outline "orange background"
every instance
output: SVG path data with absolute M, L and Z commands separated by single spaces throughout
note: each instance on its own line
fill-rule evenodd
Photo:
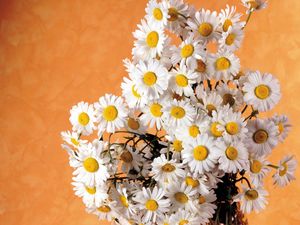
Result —
M 93 102 L 106 92 L 120 94 L 120 82 L 125 74 L 122 59 L 130 56 L 133 40 L 132 33 L 143 16 L 146 0 L 50 0 L 46 1 L 30 0 L 0 0 L 0 145 L 0 225 L 38 225 L 69 224 L 76 225 L 107 224 L 96 220 L 95 216 L 86 214 L 81 200 L 74 196 L 70 182 L 72 171 L 68 164 L 68 156 L 60 147 L 60 131 L 70 129 L 68 119 L 71 106 L 82 100 Z M 276 161 L 286 154 L 295 154 L 299 161 L 300 131 L 299 123 L 300 107 L 299 103 L 300 67 L 300 15 L 300 0 L 269 0 L 269 8 L 255 14 L 246 29 L 246 36 L 242 49 L 238 52 L 243 67 L 272 73 L 280 79 L 283 95 L 282 102 L 272 111 L 289 115 L 294 127 L 284 145 L 280 144 L 275 151 L 271 159 Z M 270 192 L 268 208 L 261 214 L 253 214 L 249 216 L 250 224 L 275 224 L 279 225 L 300 224 L 300 175 L 297 169 L 298 180 L 285 189 L 273 188 L 271 178 L 267 178 L 267 188 Z M 240 5 L 240 0 L 190 0 L 186 2 L 216 10 L 225 7 L 226 3 Z

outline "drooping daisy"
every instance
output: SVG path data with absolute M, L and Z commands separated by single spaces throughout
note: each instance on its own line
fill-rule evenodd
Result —
M 141 24 L 138 25 L 138 30 L 136 30 L 133 34 L 133 36 L 138 40 L 135 40 L 134 44 L 134 48 L 132 49 L 132 53 L 134 57 L 135 60 L 148 60 L 156 58 L 156 56 L 161 56 L 161 55 L 166 37 L 163 30 L 164 29 L 159 26 L 155 25 L 155 23 L 143 20 L 142 19 Z
M 89 141 L 81 139 L 80 138 L 80 137 L 78 133 L 76 132 L 65 131 L 66 132 L 61 132 L 62 139 L 67 143 L 75 148 L 77 148 L 82 145 L 86 144 Z
M 231 52 L 223 50 L 221 50 L 215 54 L 211 54 L 210 58 L 209 56 L 208 70 L 211 78 L 218 80 L 224 79 L 225 80 L 229 80 L 234 76 L 240 71 L 240 60 Z
M 221 109 L 220 107 L 218 111 L 213 111 L 211 120 L 209 120 L 209 130 L 208 134 L 213 137 L 217 139 L 219 138 L 223 138 L 224 130 L 224 128 L 222 124 L 224 124 L 224 118 L 227 114 L 227 111 L 230 109 L 228 108 L 230 107 L 226 106 L 222 108 Z
M 242 0 L 243 5 L 248 9 L 246 13 L 249 14 L 251 12 L 260 10 L 266 8 L 267 4 L 267 1 L 265 0 Z
M 136 213 L 134 206 L 128 194 L 129 192 L 124 184 L 120 184 L 122 185 L 118 185 L 116 189 L 114 188 L 113 187 L 112 195 L 113 199 L 117 202 L 117 205 L 118 211 L 122 213 L 123 216 L 124 214 L 126 218 L 128 218 L 132 215 Z
M 237 7 L 233 6 L 226 5 L 226 9 L 221 9 L 221 11 L 219 15 L 221 26 L 222 24 L 222 30 L 223 32 L 227 32 L 228 31 L 230 27 L 237 27 L 235 26 L 243 27 L 245 22 L 240 22 L 240 17 L 241 19 L 242 14 L 238 13 L 236 13 L 236 8 Z
M 160 130 L 163 124 L 163 118 L 164 112 L 163 108 L 164 106 L 163 101 L 159 100 L 154 100 L 156 101 L 150 101 L 142 110 L 143 113 L 140 118 L 143 123 L 145 124 L 149 124 L 149 128 L 156 126 L 157 129 Z
M 191 171 L 192 172 L 196 174 L 202 174 L 205 172 L 210 172 L 214 167 L 217 161 L 216 148 L 215 143 L 212 137 L 210 137 L 206 134 L 202 134 L 194 141 L 193 142 L 185 143 L 184 148 L 182 152 L 183 163 L 187 163 L 188 164 Z
M 274 115 L 271 120 L 274 122 L 278 129 L 279 133 L 278 137 L 280 142 L 283 142 L 286 138 L 287 137 L 289 132 L 291 128 L 291 125 L 288 120 L 288 117 L 284 115 Z
M 181 157 L 181 153 L 183 149 L 183 139 L 178 139 L 176 135 L 165 135 L 166 139 L 168 140 L 170 144 L 165 148 L 161 148 L 163 149 L 159 152 L 162 154 L 167 154 L 168 152 L 168 151 L 172 153 L 172 159 L 176 160 L 177 162 L 180 161 Z
M 69 119 L 73 127 L 72 130 L 83 135 L 88 135 L 92 133 L 95 128 L 96 128 L 94 124 L 96 120 L 95 115 L 95 113 L 93 105 L 88 105 L 90 104 L 83 102 L 81 102 L 71 108 L 70 113 L 70 119 Z
M 266 73 L 262 74 L 258 71 L 247 74 L 249 75 L 248 76 L 248 82 L 245 83 L 243 87 L 243 91 L 245 92 L 244 99 L 247 105 L 248 104 L 253 105 L 253 107 L 259 111 L 260 111 L 264 112 L 272 109 L 279 101 L 281 96 L 280 91 L 279 81 L 270 74 Z
M 230 27 L 227 32 L 223 33 L 222 34 L 222 38 L 220 38 L 219 42 L 220 48 L 222 48 L 228 51 L 233 52 L 240 48 L 242 41 L 244 37 L 244 34 L 242 28 L 243 27 L 237 26 L 233 27 Z
M 136 203 L 138 209 L 142 212 L 144 216 L 143 218 L 143 222 L 150 222 L 155 223 L 158 219 L 162 217 L 164 213 L 169 211 L 170 201 L 164 197 L 165 193 L 163 189 L 157 188 L 157 186 L 155 186 L 152 191 L 148 188 L 144 188 L 139 192 L 133 198 Z
M 72 184 L 74 187 L 75 195 L 81 197 L 84 203 L 87 207 L 91 207 L 95 206 L 98 207 L 108 198 L 107 189 L 105 186 L 88 186 L 83 183 L 79 181 L 74 181 L 76 182 L 72 182 Z
M 72 174 L 78 177 L 76 179 L 81 181 L 86 185 L 90 187 L 92 187 L 96 185 L 103 185 L 104 183 L 110 175 L 109 174 L 104 160 L 100 158 L 101 151 L 104 149 L 100 147 L 96 148 L 91 144 L 87 144 L 89 145 L 83 145 L 78 148 L 77 159 L 78 160 L 76 166 L 75 164 L 76 170 Z M 103 142 L 102 144 L 98 144 L 102 146 L 103 146 Z
M 222 85 L 217 86 L 217 93 L 221 96 L 223 100 L 222 105 L 224 105 L 224 106 L 228 104 L 229 106 L 233 108 L 234 111 L 237 111 L 242 107 L 243 103 L 243 95 L 241 91 L 237 88 L 232 88 L 225 84 L 220 84 Z
M 172 214 L 170 218 L 171 223 L 169 224 L 180 225 L 199 225 L 201 222 L 200 218 L 190 211 L 181 209 L 179 209 L 176 213 Z
M 191 125 L 192 122 L 196 115 L 196 111 L 192 105 L 186 100 L 178 101 L 175 99 L 167 105 L 164 110 L 165 112 L 164 117 L 165 115 L 165 123 L 169 126 L 174 127 L 175 129 L 179 127 L 183 127 Z
M 139 154 L 139 150 L 129 146 L 127 146 L 127 148 L 123 150 L 119 157 L 122 163 L 122 170 L 124 173 L 128 173 L 131 169 L 133 169 L 138 172 L 140 171 L 140 167 L 142 166 L 142 156 L 143 155 Z
M 189 6 L 182 1 L 184 0 L 170 0 L 165 3 L 167 3 L 168 11 L 168 29 L 174 32 L 178 33 L 178 31 L 182 29 L 185 25 L 186 19 L 189 15 L 190 14 L 189 10 Z
M 297 162 L 294 156 L 286 156 L 279 162 L 279 166 L 276 172 L 273 176 L 274 184 L 279 185 L 277 186 L 283 187 L 290 183 L 290 181 L 295 180 L 295 172 L 297 164 Z
M 197 75 L 198 75 L 197 82 L 200 82 L 206 79 L 209 79 L 210 76 L 209 75 L 207 67 L 208 65 L 208 61 L 206 56 L 196 55 L 196 67 L 189 67 L 189 69 L 194 69 Z
M 202 95 L 203 108 L 207 113 L 207 115 L 211 117 L 214 111 L 218 111 L 218 110 L 222 104 L 223 100 L 222 100 L 221 96 L 214 91 L 207 94 Z
M 100 97 L 98 102 L 95 103 L 95 106 L 97 113 L 98 128 L 99 132 L 100 133 L 104 131 L 111 133 L 115 132 L 116 130 L 124 127 L 125 121 L 128 114 L 128 112 L 125 104 L 122 98 L 111 94 L 105 94 L 105 96 Z
M 259 157 L 255 156 L 251 156 L 249 160 L 250 162 L 250 167 L 248 172 L 250 176 L 251 183 L 256 187 L 260 186 L 263 184 L 263 180 L 266 176 L 269 173 L 270 169 L 268 166 L 270 163 L 266 160 L 264 156 Z
M 216 146 L 218 149 L 218 154 L 217 152 L 219 159 L 218 158 L 219 165 L 219 169 L 220 169 L 227 173 L 237 173 L 238 171 L 247 170 L 249 166 L 248 156 L 248 152 L 246 148 L 243 143 L 244 142 L 238 141 L 218 141 L 216 142 Z
M 169 75 L 167 69 L 157 60 L 150 60 L 146 62 L 140 61 L 139 61 L 134 79 L 136 83 L 136 88 L 137 92 L 144 96 L 148 99 L 150 100 L 154 99 L 158 99 L 164 92 L 168 87 L 169 77 Z
M 264 209 L 267 203 L 266 196 L 268 195 L 267 191 L 266 191 L 260 187 L 252 188 L 247 187 L 243 185 L 242 186 L 242 192 L 237 195 L 234 197 L 235 201 L 241 202 L 241 209 L 243 213 L 249 213 L 252 211 L 256 211 L 257 213 Z
M 87 208 L 87 212 L 90 213 L 97 215 L 99 220 L 105 220 L 112 221 L 119 217 L 119 216 L 115 209 L 116 209 L 116 202 L 114 201 L 108 201 L 103 203 L 98 207 L 93 207 Z
M 185 182 L 187 186 L 191 186 L 192 188 L 197 189 L 198 192 L 205 193 L 209 193 L 209 190 L 210 188 L 207 182 L 207 179 L 205 175 L 197 176 L 196 176 L 189 172 L 188 171 L 185 177 Z
M 137 133 L 141 133 L 141 134 L 146 132 L 147 128 L 146 124 L 143 123 L 139 117 L 135 115 L 133 111 L 132 112 L 131 111 L 126 119 L 126 123 L 125 125 L 128 131 L 134 132 Z
M 202 9 L 202 10 L 195 13 L 195 18 L 189 19 L 187 22 L 188 26 L 190 27 L 192 31 L 195 36 L 200 38 L 205 41 L 216 40 L 220 37 L 218 32 L 217 31 L 219 28 L 219 24 L 220 22 L 216 11 L 210 12 L 212 11 L 208 10 Z
M 188 97 L 194 94 L 194 89 L 193 91 L 192 85 L 196 83 L 198 76 L 194 71 L 190 70 L 185 66 L 183 62 L 180 64 L 180 68 L 176 69 L 173 69 L 170 73 L 171 77 L 170 78 L 170 88 L 176 93 L 181 96 L 184 95 Z
M 167 21 L 169 16 L 168 13 L 168 9 L 166 4 L 162 2 L 160 3 L 159 3 L 155 0 L 150 0 L 147 4 L 147 6 L 145 10 L 146 11 L 146 15 L 145 18 L 156 26 L 163 27 L 164 27 L 167 25 Z
M 257 155 L 258 156 L 266 155 L 270 154 L 273 148 L 277 145 L 278 141 L 278 130 L 274 123 L 272 121 L 260 119 L 255 119 L 257 120 L 252 120 L 248 122 L 247 126 L 248 130 L 248 136 L 246 142 L 245 142 L 250 152 Z
M 212 218 L 215 212 L 215 209 L 218 207 L 214 203 L 217 199 L 216 195 L 213 190 L 211 190 L 207 193 L 204 193 L 200 192 L 195 200 L 195 204 L 197 208 L 197 211 L 196 211 L 199 217 L 201 217 L 202 221 L 206 224 L 208 223 L 210 218 Z

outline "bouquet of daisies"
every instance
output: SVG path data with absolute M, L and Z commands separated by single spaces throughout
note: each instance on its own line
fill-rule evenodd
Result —
M 198 10 L 180 0 L 150 0 L 146 8 L 146 15 L 133 34 L 135 39 L 131 60 L 125 58 L 124 62 L 128 76 L 121 85 L 122 97 L 110 94 L 100 97 L 99 101 L 92 104 L 81 102 L 72 107 L 70 119 L 72 131 L 62 132 L 63 147 L 69 155 L 70 166 L 74 168 L 73 182 L 75 194 L 81 197 L 89 213 L 95 214 L 101 219 L 124 225 L 129 224 L 157 225 L 212 224 L 247 224 L 244 214 L 254 210 L 258 212 L 265 208 L 268 194 L 263 185 L 264 178 L 273 170 L 274 185 L 284 186 L 294 179 L 296 161 L 293 156 L 286 156 L 277 164 L 269 163 L 268 158 L 276 145 L 287 137 L 290 127 L 287 116 L 275 115 L 270 118 L 260 118 L 260 113 L 273 109 L 280 99 L 280 88 L 278 80 L 271 74 L 241 69 L 239 58 L 234 53 L 241 45 L 244 35 L 244 29 L 251 15 L 256 11 L 265 7 L 266 3 L 262 0 L 243 0 L 242 2 L 247 9 L 245 22 L 241 20 L 242 14 L 236 12 L 236 8 L 228 6 L 219 13 L 203 9 Z

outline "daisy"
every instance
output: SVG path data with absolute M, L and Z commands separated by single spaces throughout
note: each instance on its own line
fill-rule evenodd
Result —
M 67 143 L 77 149 L 79 145 L 80 146 L 85 144 L 89 141 L 80 139 L 80 135 L 76 132 L 64 131 L 66 132 L 61 132 L 62 139 Z
M 77 162 L 75 166 L 76 170 L 73 173 L 73 175 L 77 176 L 76 179 L 81 181 L 86 185 L 90 187 L 92 187 L 96 185 L 103 185 L 110 176 L 107 170 L 107 168 L 105 164 L 106 163 L 102 158 L 101 160 L 100 155 L 103 150 L 103 144 L 100 144 L 102 147 L 95 148 L 92 144 L 87 144 L 89 145 L 85 145 L 78 148 L 78 152 L 76 157 L 78 161 Z
M 178 101 L 175 98 L 174 100 L 168 103 L 164 110 L 165 112 L 164 117 L 165 115 L 165 123 L 174 128 L 183 127 L 191 125 L 191 124 L 193 120 L 196 115 L 196 112 L 193 106 L 186 100 Z
M 248 136 L 246 142 L 245 142 L 250 152 L 257 155 L 258 156 L 266 155 L 270 154 L 273 148 L 277 145 L 278 141 L 278 130 L 277 128 L 273 122 L 268 120 L 256 119 L 257 120 L 252 120 L 248 122 L 247 126 L 248 130 Z
M 176 135 L 165 135 L 166 138 L 170 144 L 171 145 L 167 145 L 167 147 L 162 149 L 160 152 L 162 154 L 167 154 L 169 150 L 172 154 L 172 159 L 176 160 L 177 162 L 180 161 L 181 157 L 181 153 L 183 149 L 183 147 L 182 140 L 178 139 Z
M 143 155 L 139 154 L 139 150 L 129 146 L 127 146 L 126 149 L 123 150 L 119 157 L 122 163 L 122 170 L 124 173 L 128 173 L 129 171 L 133 169 L 137 172 L 139 172 L 142 165 L 142 156 Z
M 138 30 L 136 30 L 133 34 L 134 38 L 136 38 L 132 52 L 133 55 L 135 60 L 139 59 L 142 60 L 148 60 L 156 58 L 157 55 L 161 57 L 161 55 L 166 38 L 166 37 L 162 28 L 154 23 L 149 21 L 142 20 L 141 22 L 142 23 L 138 25 Z
M 170 88 L 176 93 L 181 96 L 183 95 L 187 96 L 190 96 L 194 94 L 194 89 L 193 91 L 192 85 L 196 83 L 198 76 L 196 73 L 191 70 L 187 70 L 189 69 L 182 63 L 180 64 L 180 68 L 176 69 L 173 69 L 170 73 L 171 77 L 170 78 Z
M 227 32 L 223 33 L 222 32 L 222 36 L 219 41 L 220 48 L 224 49 L 230 52 L 233 52 L 240 48 L 242 41 L 244 37 L 244 33 L 242 29 L 242 27 L 238 26 L 234 27 L 230 27 Z
M 214 203 L 217 199 L 216 195 L 213 190 L 211 190 L 207 193 L 202 193 L 200 192 L 197 196 L 196 201 L 195 199 L 195 204 L 197 207 L 197 211 L 196 211 L 199 217 L 201 217 L 202 221 L 206 224 L 208 223 L 210 218 L 212 218 L 214 214 L 217 207 Z
M 246 148 L 243 143 L 243 142 L 239 141 L 225 142 L 221 141 L 217 141 L 216 146 L 218 149 L 218 154 L 217 152 L 219 159 L 218 158 L 219 165 L 219 169 L 220 169 L 227 173 L 236 173 L 240 171 L 248 169 L 249 166 L 248 161 L 248 152 Z
M 192 211 L 196 209 L 196 208 L 193 201 L 195 196 L 197 192 L 198 191 L 190 186 L 187 186 L 185 182 L 180 182 L 176 181 L 178 182 L 174 182 L 167 187 L 166 195 L 170 200 L 172 204 L 172 211 L 176 211 L 181 208 L 182 209 L 190 210 Z
M 249 213 L 254 210 L 258 213 L 259 212 L 264 209 L 267 203 L 266 196 L 268 195 L 267 191 L 266 191 L 260 187 L 253 188 L 249 188 L 243 185 L 242 186 L 242 192 L 240 193 L 236 196 L 234 198 L 236 202 L 240 201 L 241 203 L 241 209 L 243 213 Z
M 147 128 L 146 124 L 144 124 L 138 116 L 134 115 L 134 112 L 130 112 L 127 119 L 126 120 L 126 125 L 125 125 L 128 131 L 129 131 L 142 134 L 146 132 Z
M 166 1 L 168 9 L 168 29 L 171 31 L 178 33 L 178 32 L 175 31 L 178 31 L 182 29 L 182 27 L 185 27 L 186 19 L 189 16 L 190 12 L 189 7 L 187 4 L 183 3 L 183 0 L 168 0 L 170 1 Z
M 167 24 L 168 16 L 169 18 L 167 6 L 165 3 L 159 3 L 155 0 L 150 0 L 147 4 L 147 6 L 145 10 L 146 11 L 146 15 L 145 17 L 149 22 L 154 24 L 156 26 L 161 27 L 165 27 Z
M 183 165 L 180 163 L 178 163 L 174 160 L 167 160 L 164 154 L 159 157 L 155 158 L 152 163 L 152 167 L 153 179 L 164 185 L 168 185 L 172 183 L 177 181 L 179 178 L 183 178 L 185 174 L 185 173 L 183 169 Z
M 214 91 L 207 94 L 203 94 L 201 99 L 202 99 L 203 104 L 203 108 L 207 113 L 207 115 L 211 117 L 214 111 L 218 111 L 223 101 L 220 95 Z
M 263 184 L 263 180 L 269 172 L 270 170 L 269 166 L 268 168 L 269 163 L 265 158 L 264 156 L 259 157 L 255 156 L 251 156 L 249 160 L 250 162 L 250 169 L 248 172 L 250 176 L 251 183 L 256 187 L 260 186 Z
M 190 211 L 185 210 L 181 209 L 179 209 L 176 213 L 172 214 L 170 218 L 171 223 L 169 224 L 180 225 L 199 225 L 201 222 L 200 218 L 194 214 Z
M 160 189 L 155 186 L 152 191 L 148 188 L 144 188 L 133 197 L 134 201 L 136 202 L 137 208 L 142 211 L 144 216 L 143 218 L 143 222 L 150 222 L 155 223 L 158 219 L 162 217 L 164 213 L 169 211 L 170 202 L 169 199 L 165 199 L 164 197 L 165 193 L 164 193 L 163 189 Z
M 221 79 L 229 80 L 239 72 L 240 68 L 240 60 L 232 53 L 228 51 L 222 50 L 215 54 L 211 54 L 209 58 L 208 68 L 209 72 L 211 78 L 213 78 L 217 80 L 223 80 Z
M 116 130 L 124 127 L 125 121 L 128 114 L 128 112 L 125 103 L 124 103 L 122 98 L 111 94 L 105 94 L 105 96 L 100 97 L 98 102 L 94 103 L 97 113 L 97 121 L 99 122 L 98 127 L 99 133 L 106 131 L 110 133 L 114 133 Z
M 187 186 L 191 186 L 192 188 L 197 189 L 198 192 L 205 193 L 209 193 L 209 188 L 210 188 L 207 183 L 207 179 L 205 175 L 200 176 L 196 176 L 189 172 L 188 171 L 185 177 L 185 182 Z
M 228 31 L 230 27 L 234 27 L 238 26 L 239 27 L 243 27 L 245 23 L 246 22 L 240 22 L 240 17 L 241 19 L 242 14 L 238 13 L 236 13 L 236 8 L 237 7 L 233 6 L 226 5 L 226 9 L 221 9 L 221 13 L 219 14 L 220 22 L 222 26 L 222 30 L 223 32 L 227 32 Z
M 113 189 L 112 195 L 113 199 L 117 202 L 117 205 L 118 211 L 122 212 L 122 215 L 125 215 L 126 218 L 128 218 L 132 215 L 136 213 L 134 206 L 129 198 L 128 192 L 129 193 L 130 193 L 127 189 L 125 185 L 118 185 L 116 189 Z
M 209 124 L 209 135 L 217 139 L 219 138 L 223 138 L 224 130 L 224 128 L 222 124 L 224 124 L 224 118 L 226 115 L 229 108 L 230 107 L 226 106 L 224 107 L 219 109 L 219 111 L 213 111 L 212 113 L 212 117 Z
M 79 181 L 74 181 L 76 182 L 72 182 L 73 187 L 74 186 L 73 190 L 75 191 L 75 195 L 81 197 L 84 203 L 87 207 L 91 207 L 95 206 L 98 207 L 108 198 L 107 189 L 107 188 L 103 186 L 99 187 L 93 186 L 87 186 L 83 183 Z
M 195 13 L 195 18 L 189 19 L 187 22 L 188 26 L 190 27 L 192 31 L 195 36 L 200 38 L 205 41 L 216 40 L 220 37 L 218 32 L 217 31 L 219 28 L 219 24 L 220 22 L 216 12 L 214 11 L 212 12 L 209 10 L 202 9 L 202 10 Z
M 169 75 L 167 69 L 157 60 L 150 60 L 146 62 L 141 61 L 137 64 L 137 68 L 134 80 L 136 83 L 136 88 L 137 92 L 144 96 L 148 99 L 150 100 L 157 99 L 161 96 L 168 87 Z
M 265 0 L 242 0 L 243 5 L 248 9 L 247 12 L 247 14 L 251 13 L 251 12 L 260 10 L 266 8 L 267 4 L 267 1 Z
M 237 111 L 242 107 L 243 103 L 243 95 L 241 91 L 237 88 L 232 88 L 225 84 L 220 84 L 222 85 L 217 86 L 217 92 L 222 98 L 222 105 L 224 106 L 228 104 L 229 106 L 233 108 L 234 111 Z
M 190 67 L 194 65 L 190 65 L 189 69 L 193 69 L 198 76 L 197 82 L 200 83 L 198 82 L 204 81 L 204 80 L 209 78 L 209 74 L 207 68 L 208 63 L 207 58 L 206 56 L 197 55 L 195 56 L 196 60 L 196 64 L 195 67 Z
M 73 106 L 69 113 L 71 114 L 70 119 L 69 119 L 73 127 L 73 131 L 80 133 L 84 135 L 89 135 L 94 131 L 95 127 L 94 123 L 96 122 L 95 113 L 93 105 L 88 105 L 90 104 L 83 102 L 81 102 L 74 106 Z
M 279 101 L 281 96 L 280 91 L 279 81 L 272 76 L 272 75 L 267 73 L 263 74 L 262 74 L 258 71 L 250 73 L 249 72 L 248 78 L 248 82 L 245 83 L 243 87 L 243 91 L 245 92 L 244 99 L 247 105 L 248 104 L 253 105 L 253 107 L 259 111 L 260 111 L 264 112 L 272 109 Z
M 278 137 L 280 142 L 283 142 L 286 138 L 287 137 L 291 127 L 291 125 L 288 120 L 288 117 L 284 115 L 275 115 L 271 120 L 274 122 L 278 129 L 279 133 Z
M 297 162 L 294 157 L 295 156 L 286 156 L 279 162 L 279 166 L 276 172 L 273 176 L 274 184 L 279 185 L 277 186 L 283 187 L 290 183 L 290 181 L 295 180 L 295 169 L 296 171 Z
M 75 152 L 69 145 L 65 144 L 61 144 L 62 149 L 66 151 L 68 153 L 69 157 L 69 165 L 74 168 L 76 168 L 76 167 L 78 164 L 77 154 Z
M 188 164 L 191 171 L 195 174 L 202 174 L 205 172 L 210 172 L 214 167 L 217 162 L 217 156 L 215 153 L 216 148 L 215 143 L 212 137 L 210 137 L 206 134 L 201 134 L 195 141 L 186 143 L 185 142 L 184 149 L 182 152 L 183 163 L 187 163 Z
M 97 215 L 99 220 L 105 220 L 112 221 L 119 217 L 119 216 L 115 209 L 116 209 L 116 203 L 114 200 L 113 202 L 109 201 L 104 203 L 103 203 L 98 207 L 93 207 L 87 208 L 87 212 L 90 213 Z
M 163 124 L 164 111 L 163 109 L 164 105 L 161 100 L 156 100 L 158 101 L 151 101 L 143 108 L 142 109 L 143 114 L 140 116 L 140 120 L 145 124 L 149 124 L 149 128 L 156 126 L 157 129 L 160 130 Z

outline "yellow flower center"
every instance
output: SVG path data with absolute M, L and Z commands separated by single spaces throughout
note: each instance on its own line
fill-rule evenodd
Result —
M 166 173 L 171 172 L 172 172 L 176 169 L 175 166 L 171 165 L 173 164 L 167 163 L 163 166 L 161 167 L 163 168 L 161 168 L 163 172 L 168 172 Z
M 192 55 L 194 51 L 194 46 L 192 44 L 188 44 L 184 46 L 183 46 L 181 50 L 181 57 L 183 58 L 187 58 L 191 56 L 192 56 Z
M 156 31 L 151 31 L 147 36 L 146 38 L 146 42 L 149 47 L 152 48 L 156 47 L 158 43 L 159 39 L 159 35 Z
M 225 57 L 221 57 L 217 59 L 215 63 L 215 66 L 218 71 L 226 70 L 230 67 L 231 63 L 229 59 Z
M 235 100 L 233 96 L 231 94 L 227 93 L 225 94 L 224 94 L 222 98 L 223 100 L 223 105 L 225 105 L 230 104 L 228 105 L 233 106 L 235 104 Z
M 206 202 L 206 198 L 202 195 L 200 195 L 198 199 L 199 204 L 202 204 Z
M 282 164 L 283 168 L 283 169 L 279 171 L 279 175 L 282 176 L 283 176 L 287 173 L 288 167 L 286 163 L 284 163 Z
M 237 159 L 238 155 L 238 153 L 237 149 L 231 146 L 227 148 L 225 152 L 227 158 L 231 160 L 233 160 Z
M 232 45 L 234 43 L 236 36 L 236 34 L 232 33 L 231 33 L 226 37 L 225 41 L 226 45 Z
M 81 125 L 85 126 L 89 123 L 90 119 L 89 115 L 87 113 L 83 112 L 81 112 L 78 117 L 78 121 Z
M 212 112 L 215 111 L 216 111 L 216 107 L 215 106 L 211 104 L 207 104 L 206 107 L 206 108 L 208 111 L 208 115 L 211 116 L 212 116 Z
M 189 127 L 189 135 L 194 138 L 197 137 L 200 133 L 199 127 L 195 125 L 193 125 Z
M 280 135 L 284 130 L 284 126 L 282 122 L 281 122 L 277 125 L 279 132 Z
M 150 111 L 153 116 L 156 117 L 161 117 L 163 113 L 162 114 L 161 108 L 162 110 L 162 106 L 161 105 L 157 103 L 153 103 L 150 107 Z
M 255 92 L 256 97 L 263 100 L 269 97 L 270 95 L 270 88 L 266 85 L 262 85 L 264 84 L 260 85 L 256 87 L 254 92 Z
M 98 171 L 99 167 L 98 161 L 95 159 L 91 157 L 87 158 L 86 158 L 83 163 L 83 168 L 84 166 L 85 170 L 92 173 Z
M 196 160 L 201 161 L 205 160 L 207 158 L 208 154 L 208 150 L 205 146 L 201 145 L 196 147 L 195 147 L 193 151 L 193 155 Z
M 176 139 L 176 140 L 173 141 L 173 145 L 174 151 L 179 152 L 181 152 L 183 148 L 182 145 L 182 141 Z
M 98 206 L 97 210 L 103 213 L 108 213 L 112 210 L 111 209 L 110 207 L 106 205 L 103 205 L 99 207 Z
M 179 15 L 177 10 L 174 8 L 172 7 L 168 9 L 168 13 L 169 17 L 168 20 L 171 21 L 176 21 L 178 19 L 178 15 Z
M 96 187 L 91 187 L 85 186 L 86 191 L 90 194 L 93 195 L 96 193 Z
M 202 73 L 204 73 L 206 70 L 206 64 L 201 60 L 197 60 L 197 67 L 196 71 Z
M 176 192 L 174 196 L 176 201 L 182 204 L 183 204 L 187 203 L 189 199 L 187 195 L 185 193 L 181 192 Z
M 146 72 L 143 77 L 143 80 L 144 84 L 148 85 L 146 86 L 151 86 L 155 84 L 157 80 L 157 77 L 155 73 L 153 72 L 152 72 L 148 71 L 150 72 Z
M 153 10 L 153 16 L 155 19 L 160 21 L 161 19 L 162 21 L 163 15 L 163 14 L 161 10 L 162 9 L 156 8 Z
M 250 171 L 253 173 L 260 173 L 261 170 L 263 165 L 262 164 L 261 162 L 257 160 L 253 160 L 250 165 Z
M 184 108 L 183 108 L 179 106 L 173 106 L 171 110 L 171 114 L 170 112 L 171 116 L 172 116 L 177 119 L 181 119 L 185 116 L 185 112 Z
M 156 211 L 158 208 L 158 203 L 154 200 L 153 199 L 149 199 L 145 204 L 146 209 L 150 211 Z
M 138 130 L 140 127 L 140 125 L 138 121 L 133 118 L 129 118 L 127 122 L 129 128 L 133 130 Z
M 261 144 L 266 142 L 268 138 L 268 133 L 264 130 L 260 129 L 256 131 L 253 135 L 253 139 L 255 143 L 260 144 Z
M 199 181 L 195 179 L 191 178 L 193 177 L 187 176 L 185 180 L 186 184 L 187 185 L 192 187 L 193 188 L 200 186 L 199 185 Z
M 124 195 L 121 195 L 119 198 L 121 203 L 124 207 L 128 208 L 129 205 L 127 199 Z
M 258 198 L 258 192 L 255 190 L 249 190 L 245 192 L 245 196 L 246 200 L 254 200 Z
M 236 135 L 239 131 L 239 127 L 238 123 L 234 122 L 230 122 L 226 124 L 225 128 L 228 134 L 229 133 L 231 135 Z
M 135 86 L 136 85 L 132 85 L 132 93 L 136 98 L 140 98 L 142 96 L 136 91 Z
M 217 127 L 219 127 L 217 126 L 221 124 L 217 122 L 213 122 L 211 125 L 210 130 L 213 136 L 216 137 L 221 137 L 223 135 L 223 131 L 219 131 Z
M 199 34 L 205 37 L 207 37 L 211 34 L 213 30 L 213 26 L 209 23 L 203 22 L 205 23 L 200 24 L 198 28 L 198 32 L 201 33 Z
M 118 111 L 116 107 L 112 105 L 110 105 L 106 107 L 103 111 L 103 116 L 106 121 L 113 121 L 117 118 L 118 114 Z
M 176 84 L 180 87 L 186 87 L 188 84 L 188 80 L 186 76 L 182 74 L 178 74 L 177 76 L 176 74 L 175 81 L 176 79 Z
M 189 223 L 189 221 L 185 219 L 181 219 L 178 224 L 179 225 L 185 225 Z
M 72 139 L 70 141 L 76 146 L 80 145 L 79 144 L 78 140 L 74 139 L 76 138 L 70 138 Z
M 120 156 L 120 158 L 123 162 L 127 163 L 131 163 L 133 161 L 133 157 L 131 153 L 127 150 L 125 150 L 125 152 L 124 150 Z
M 232 21 L 230 19 L 226 19 L 224 22 L 223 27 L 223 31 L 226 32 L 228 31 L 229 27 L 233 25 Z

